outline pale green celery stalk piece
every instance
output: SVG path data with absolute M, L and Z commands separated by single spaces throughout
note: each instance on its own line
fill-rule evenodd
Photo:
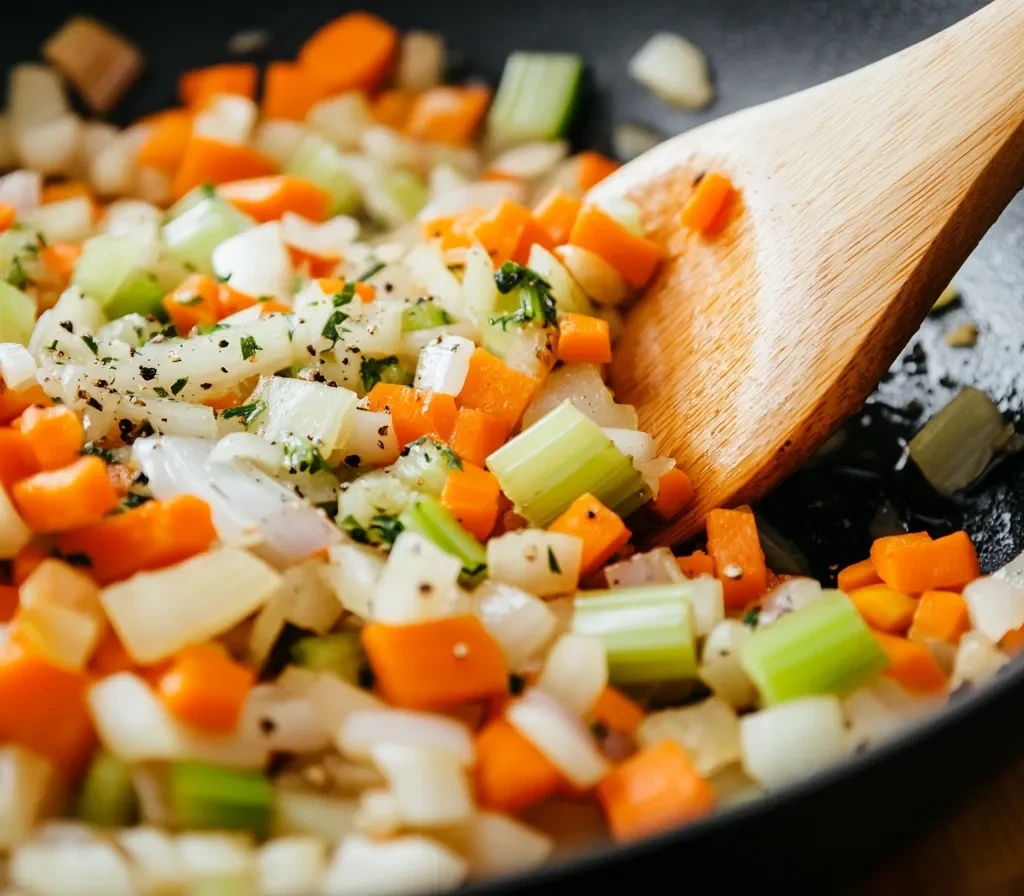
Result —
M 880 644 L 847 596 L 839 591 L 827 591 L 817 600 L 756 631 L 740 648 L 740 663 L 757 688 L 765 703 L 774 704 L 808 695 L 834 693 L 840 695 L 850 692 L 880 674 L 888 666 L 888 659 Z
M 329 672 L 354 684 L 358 684 L 360 669 L 365 658 L 361 645 L 359 632 L 352 631 L 302 638 L 292 646 L 292 657 L 296 664 L 317 671 Z
M 184 212 L 165 223 L 162 228 L 162 236 L 167 255 L 193 271 L 213 275 L 212 256 L 214 249 L 222 242 L 246 229 L 249 222 L 220 197 L 215 195 L 202 198 Z
M 0 280 L 0 342 L 11 342 L 27 346 L 35 325 L 36 303 L 28 296 L 7 282 Z
M 175 826 L 183 830 L 235 830 L 250 831 L 258 840 L 266 837 L 269 831 L 273 805 L 273 789 L 264 775 L 258 772 L 240 770 L 188 761 L 171 763 L 168 774 L 168 798 Z
M 606 649 L 610 680 L 617 685 L 632 685 L 691 679 L 697 677 L 697 661 L 692 609 L 689 597 L 691 586 L 687 582 L 581 593 L 574 599 L 573 633 L 593 635 L 601 638 Z
M 305 178 L 327 191 L 333 200 L 331 215 L 351 214 L 358 210 L 361 204 L 361 193 L 358 182 L 342 154 L 326 139 L 316 134 L 308 134 L 285 166 L 285 171 Z
M 90 824 L 102 827 L 123 827 L 132 824 L 136 820 L 138 806 L 129 768 L 120 760 L 101 749 L 96 752 L 85 775 L 79 792 L 77 806 L 77 817 Z
M 590 493 L 622 517 L 627 517 L 650 499 L 651 491 L 628 458 L 618 451 L 596 423 L 566 401 L 489 456 L 486 465 L 498 478 L 504 493 L 515 503 L 517 510 L 534 526 L 546 527 L 558 517 L 572 502 L 585 493 Z
M 103 309 L 108 318 L 115 319 L 128 314 L 139 314 L 144 317 L 150 315 L 163 316 L 162 302 L 165 292 L 153 274 L 145 271 L 137 271 L 129 276 L 110 300 L 103 305 Z
M 508 57 L 487 121 L 488 135 L 496 145 L 507 145 L 538 140 L 551 140 L 565 133 L 572 121 L 577 107 L 583 68 L 583 59 L 575 54 L 515 52 Z
M 80 288 L 84 294 L 104 306 L 111 301 L 126 284 L 137 269 L 142 252 L 140 245 L 129 236 L 104 234 L 90 238 L 84 243 L 82 252 L 74 268 L 72 283 Z
M 461 559 L 463 566 L 463 574 L 471 581 L 477 581 L 486 570 L 486 550 L 471 533 L 464 528 L 438 500 L 430 496 L 422 496 L 407 506 L 398 519 L 403 527 L 419 533 L 432 541 L 443 551 Z

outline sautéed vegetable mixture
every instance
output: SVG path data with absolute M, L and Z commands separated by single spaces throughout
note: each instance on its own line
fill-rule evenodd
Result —
M 967 534 L 880 537 L 866 560 L 840 572 L 836 588 L 769 570 L 749 507 L 710 512 L 706 548 L 684 556 L 632 548 L 631 528 L 683 513 L 694 495 L 690 480 L 603 382 L 625 306 L 655 277 L 663 256 L 629 199 L 597 206 L 585 194 L 617 166 L 595 151 L 571 155 L 563 137 L 577 103 L 583 60 L 571 54 L 513 53 L 494 94 L 482 84 L 444 85 L 444 45 L 436 35 L 399 32 L 369 13 L 349 13 L 313 34 L 294 61 L 270 64 L 257 102 L 255 66 L 233 61 L 181 75 L 180 104 L 122 130 L 72 113 L 62 86 L 67 79 L 96 112 L 109 110 L 143 65 L 138 50 L 93 20 L 73 19 L 43 49 L 49 63 L 15 66 L 1 136 L 0 252 L 0 832 L 11 892 L 51 896 L 177 893 L 362 894 L 438 890 L 538 866 L 582 843 L 634 840 L 692 822 L 852 755 L 942 704 L 953 689 L 991 677 L 1024 642 L 1024 590 L 981 573 Z M 703 56 L 683 39 L 660 34 L 633 66 L 669 100 L 708 102 Z M 723 173 L 706 173 L 679 214 L 693 241 L 725 227 L 735 187 Z M 697 85 L 672 84 L 676 70 L 696 76 Z

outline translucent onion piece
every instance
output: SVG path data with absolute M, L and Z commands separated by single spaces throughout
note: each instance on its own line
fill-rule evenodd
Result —
M 345 798 L 298 790 L 278 782 L 275 786 L 273 832 L 275 836 L 298 835 L 310 835 L 328 844 L 336 844 L 355 830 L 355 822 L 358 804 L 355 799 Z
M 41 896 L 94 896 L 99 893 L 109 896 L 133 896 L 134 888 L 127 860 L 111 843 L 103 841 L 67 841 L 52 843 L 34 841 L 22 844 L 13 851 L 10 861 L 10 878 L 16 888 Z
M 13 206 L 18 213 L 23 213 L 34 209 L 39 205 L 42 186 L 42 177 L 37 171 L 19 170 L 0 177 L 0 202 Z
M 292 665 L 287 667 L 277 680 L 277 684 L 294 694 L 308 698 L 322 727 L 329 732 L 337 732 L 346 717 L 350 714 L 358 711 L 383 709 L 383 704 L 368 692 L 360 689 L 331 673 L 319 672 Z
M 475 348 L 472 341 L 458 336 L 446 335 L 437 342 L 428 344 L 420 354 L 413 385 L 418 388 L 451 395 L 458 395 L 462 388 L 469 370 L 469 360 Z
M 131 862 L 133 873 L 144 892 L 171 892 L 184 885 L 183 871 L 175 840 L 168 833 L 155 827 L 137 826 L 118 831 L 115 835 L 115 841 L 120 849 L 126 853 Z
M 308 112 L 306 122 L 312 130 L 316 131 L 340 149 L 355 150 L 359 148 L 361 132 L 375 123 L 369 103 L 365 94 L 356 90 L 323 100 L 315 104 Z
M 365 620 L 370 618 L 372 595 L 386 563 L 377 552 L 354 543 L 345 543 L 329 547 L 328 552 L 328 568 L 322 572 L 323 579 L 333 591 L 345 609 Z
M 350 418 L 347 437 L 341 446 L 330 459 L 330 463 L 335 466 L 352 458 L 358 458 L 357 464 L 364 467 L 381 466 L 393 463 L 398 459 L 400 449 L 395 435 L 390 413 L 386 411 L 377 412 L 360 409 L 356 409 Z
M 493 208 L 506 199 L 519 202 L 524 199 L 525 191 L 522 185 L 511 181 L 484 181 L 472 183 L 464 187 L 448 191 L 428 202 L 417 214 L 418 220 L 425 221 L 458 215 L 472 207 L 477 206 L 486 209 Z
M 608 664 L 603 642 L 597 636 L 566 633 L 557 640 L 548 654 L 536 686 L 571 712 L 582 718 L 591 710 L 608 683 Z
M 319 887 L 326 861 L 326 848 L 324 842 L 315 836 L 293 835 L 274 839 L 264 844 L 259 850 L 256 857 L 258 891 L 263 896 L 296 896 L 315 893 Z
M 0 378 L 6 388 L 17 390 L 23 390 L 36 383 L 36 363 L 26 348 L 16 343 L 0 343 Z
M 445 892 L 460 886 L 469 872 L 465 861 L 440 843 L 420 835 L 409 835 L 383 841 L 374 841 L 359 835 L 349 835 L 341 844 L 330 861 L 323 890 L 325 896 L 403 896 L 421 893 Z
M 291 692 L 277 684 L 266 683 L 255 686 L 249 693 L 237 728 L 247 736 L 260 741 L 272 752 L 309 753 L 324 749 L 331 743 L 329 733 L 320 722 L 309 699 Z
M 486 546 L 488 573 L 490 578 L 522 589 L 539 597 L 553 596 L 574 591 L 578 585 L 582 555 L 582 540 L 575 536 L 535 529 L 522 529 L 489 539 Z
M 293 273 L 291 260 L 283 239 L 281 222 L 272 221 L 242 232 L 225 240 L 213 250 L 212 260 L 213 268 L 219 277 L 231 277 L 232 287 L 248 295 L 256 297 L 267 295 L 280 299 L 290 298 Z
M 282 236 L 287 245 L 323 259 L 341 259 L 359 234 L 359 223 L 354 219 L 343 215 L 339 215 L 319 224 L 292 212 L 285 212 L 281 218 Z
M 32 126 L 46 123 L 67 114 L 69 108 L 60 77 L 52 67 L 35 63 L 25 63 L 11 67 L 8 78 L 8 113 L 12 136 L 17 140 L 19 134 Z
M 951 690 L 955 690 L 963 685 L 977 686 L 990 679 L 1004 666 L 1009 662 L 1009 657 L 980 632 L 968 632 L 960 639 L 954 664 L 954 668 L 950 683 Z
M 532 180 L 547 173 L 566 157 L 568 150 L 568 143 L 563 140 L 530 142 L 507 150 L 492 160 L 489 167 L 491 171 L 526 180 Z
M 699 109 L 708 105 L 714 97 L 714 91 L 709 78 L 707 61 L 701 50 L 680 35 L 666 32 L 659 32 L 652 36 L 629 62 L 629 73 L 634 79 L 648 88 L 668 104 L 687 109 Z
M 272 159 L 278 166 L 283 167 L 292 157 L 310 131 L 306 126 L 298 122 L 270 119 L 257 124 L 253 136 L 253 148 Z
M 637 416 L 633 406 L 617 404 L 601 376 L 599 368 L 595 365 L 577 364 L 567 364 L 552 373 L 545 381 L 524 414 L 522 428 L 528 428 L 567 399 L 581 412 L 589 417 L 602 427 L 636 430 Z
M 512 673 L 522 673 L 555 633 L 557 621 L 551 605 L 521 589 L 492 580 L 486 580 L 472 592 L 473 611 L 502 649 Z M 571 616 L 571 602 L 569 608 Z
M 337 744 L 344 754 L 354 759 L 365 761 L 371 759 L 373 749 L 380 744 L 397 744 L 424 747 L 451 754 L 465 767 L 471 766 L 475 759 L 475 747 L 472 736 L 466 726 L 456 720 L 433 714 L 403 710 L 391 710 L 375 711 L 368 710 L 350 713 L 343 721 L 337 733 Z
M 508 816 L 492 812 L 479 812 L 464 826 L 459 851 L 468 859 L 471 877 L 491 877 L 524 872 L 543 865 L 550 857 L 554 848 L 554 842 L 552 838 Z
M 45 122 L 34 124 L 16 134 L 15 141 L 20 161 L 23 165 L 48 176 L 59 176 L 73 173 L 84 134 L 81 120 L 73 114 L 66 114 Z
M 616 126 L 613 130 L 612 140 L 615 156 L 623 162 L 628 162 L 658 145 L 664 138 L 656 132 L 643 126 L 632 123 L 624 123 Z
M 33 533 L 21 518 L 8 494 L 6 489 L 0 489 L 0 560 L 9 560 L 14 558 L 18 553 L 33 538 Z
M 647 552 L 635 554 L 628 559 L 606 566 L 604 570 L 608 586 L 613 589 L 684 581 L 685 577 L 681 572 L 674 556 L 668 548 L 660 547 Z
M 601 306 L 617 306 L 623 304 L 630 297 L 631 292 L 626 282 L 618 271 L 602 258 L 591 251 L 570 244 L 556 247 L 555 253 L 588 297 Z
M 394 625 L 401 625 L 453 615 L 463 606 L 462 595 L 456 583 L 462 566 L 459 559 L 440 550 L 431 541 L 415 532 L 405 531 L 396 538 L 385 567 L 377 583 L 372 602 L 372 619 Z
M 245 144 L 249 142 L 258 113 L 256 105 L 252 100 L 246 97 L 232 94 L 217 94 L 211 98 L 195 117 L 193 124 L 194 135 L 228 144 Z
M 761 610 L 757 622 L 758 628 L 770 625 L 783 616 L 819 600 L 823 593 L 820 583 L 811 578 L 793 578 L 782 583 L 768 592 L 761 604 Z
M 723 700 L 713 697 L 692 706 L 656 712 L 646 717 L 635 734 L 640 746 L 651 746 L 665 739 L 675 740 L 685 748 L 699 773 L 706 777 L 740 760 L 739 720 L 733 707 Z
M 460 759 L 448 750 L 440 750 L 421 745 L 390 743 L 382 743 L 374 746 L 371 751 L 373 762 L 387 779 L 389 788 L 397 803 L 403 823 L 415 827 L 443 827 L 467 822 L 473 813 L 473 802 L 466 772 Z
M 991 577 L 975 580 L 963 589 L 963 597 L 967 604 L 974 629 L 984 635 L 993 642 L 997 643 L 1009 632 L 1024 626 L 1024 589 L 1018 588 L 1005 581 Z

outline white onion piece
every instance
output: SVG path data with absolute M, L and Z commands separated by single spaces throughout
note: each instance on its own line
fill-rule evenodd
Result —
M 377 583 L 372 602 L 372 617 L 375 621 L 399 625 L 425 621 L 452 615 L 462 606 L 462 596 L 456 582 L 461 570 L 461 560 L 442 551 L 432 541 L 417 533 L 406 530 L 395 540 L 386 565 Z
M 477 326 L 469 320 L 460 320 L 453 323 L 429 329 L 408 331 L 402 334 L 400 355 L 409 358 L 416 358 L 428 346 L 447 336 L 459 337 L 474 342 L 480 338 L 480 332 Z
M 575 279 L 556 256 L 538 243 L 534 243 L 530 249 L 527 265 L 551 285 L 551 292 L 559 312 L 573 312 L 591 315 L 595 313 L 595 309 Z
M 354 759 L 366 761 L 372 758 L 373 748 L 383 744 L 395 744 L 424 747 L 451 754 L 465 767 L 471 766 L 475 760 L 475 746 L 472 736 L 466 726 L 456 720 L 430 713 L 396 710 L 354 712 L 346 716 L 337 733 L 337 744 L 342 753 Z
M 598 782 L 608 771 L 608 764 L 598 751 L 592 739 L 580 721 L 553 699 L 538 689 L 530 689 L 522 698 L 511 705 L 506 713 L 507 720 L 514 727 L 551 761 L 578 788 L 589 788 Z
M 454 190 L 466 187 L 470 182 L 461 172 L 448 163 L 440 163 L 431 168 L 428 177 L 428 183 L 429 195 L 432 200 Z
M 763 787 L 773 789 L 809 775 L 849 755 L 852 747 L 846 735 L 845 724 L 839 700 L 830 694 L 797 699 L 744 716 L 740 721 L 740 735 L 743 765 L 748 774 Z
M 358 91 L 351 91 L 321 101 L 312 106 L 306 116 L 306 124 L 341 149 L 356 150 L 360 147 L 360 137 L 364 129 L 376 124 L 366 95 Z
M 998 642 L 1009 632 L 1024 626 L 1024 589 L 1018 588 L 1003 580 L 986 576 L 967 585 L 963 591 L 963 597 L 967 604 L 973 627 L 994 642 Z
M 47 176 L 68 175 L 72 173 L 79 154 L 83 137 L 82 121 L 75 115 L 67 114 L 46 122 L 32 125 L 16 135 L 15 142 L 21 164 Z
M 436 298 L 443 308 L 456 317 L 464 316 L 462 287 L 458 280 L 446 265 L 438 242 L 421 244 L 413 248 L 404 259 L 404 264 L 427 290 L 428 294 Z
M 533 142 L 514 147 L 503 152 L 490 163 L 490 170 L 507 176 L 530 180 L 537 178 L 547 173 L 566 157 L 569 145 L 563 140 Z
M 0 847 L 7 851 L 28 838 L 47 805 L 55 779 L 55 769 L 49 761 L 26 749 L 15 745 L 0 746 Z
M 740 760 L 740 735 L 739 720 L 732 706 L 720 699 L 713 697 L 691 706 L 652 713 L 645 718 L 636 732 L 637 742 L 644 747 L 652 746 L 663 740 L 674 740 L 685 748 L 699 773 L 706 777 Z
M 536 686 L 571 712 L 582 718 L 590 711 L 608 684 L 608 666 L 604 643 L 600 637 L 569 633 L 561 636 L 555 643 L 547 656 Z
M 401 807 L 396 797 L 391 791 L 382 788 L 367 790 L 360 794 L 358 813 L 356 819 L 356 828 L 358 832 L 379 840 L 392 837 L 399 833 L 403 825 Z
M 665 584 L 686 581 L 674 556 L 668 548 L 660 547 L 647 552 L 635 554 L 626 560 L 608 565 L 604 571 L 609 588 L 629 588 L 639 586 Z
M 329 732 L 337 732 L 348 715 L 357 712 L 383 709 L 384 705 L 371 694 L 330 673 L 325 673 L 290 665 L 277 680 L 277 684 L 289 692 L 306 698 L 310 701 L 317 719 L 323 728 Z
M 660 480 L 666 473 L 675 468 L 676 462 L 672 457 L 656 457 L 649 461 L 633 464 L 652 492 L 652 498 L 657 498 L 660 492 Z
M 166 831 L 151 826 L 137 826 L 117 831 L 114 836 L 117 846 L 127 854 L 138 886 L 146 893 L 173 892 L 185 884 L 176 842 Z
M 477 243 L 467 251 L 462 286 L 462 307 L 466 315 L 480 330 L 489 326 L 489 318 L 492 314 L 499 296 L 494 278 L 495 273 L 493 262 L 488 253 Z
M 218 441 L 210 453 L 209 458 L 211 464 L 230 464 L 236 461 L 246 461 L 269 473 L 275 473 L 280 470 L 283 462 L 283 452 L 280 446 L 272 444 L 265 439 L 253 433 L 243 432 L 237 432 L 229 434 Z
M 281 218 L 282 236 L 286 245 L 323 259 L 340 259 L 359 236 L 359 223 L 353 218 L 341 215 L 333 217 L 322 223 L 317 223 L 292 212 L 285 212 Z
M 36 364 L 32 356 L 26 348 L 16 343 L 0 343 L 0 379 L 7 388 L 15 390 L 22 390 L 36 384 Z
M 139 166 L 136 173 L 134 193 L 140 200 L 150 203 L 169 204 L 172 198 L 173 186 L 173 181 L 170 175 L 166 172 L 150 166 Z
M 120 132 L 117 127 L 107 122 L 88 121 L 84 123 L 80 155 L 76 167 L 76 175 L 84 179 L 88 179 L 91 167 L 97 156 L 116 140 Z
M 252 139 L 253 148 L 274 161 L 280 168 L 287 164 L 309 132 L 307 126 L 294 121 L 272 119 L 259 122 L 256 126 Z
M 636 463 L 642 463 L 652 460 L 655 455 L 655 446 L 653 438 L 647 433 L 635 430 L 611 428 L 606 427 L 601 429 L 620 452 L 629 457 Z
M 394 129 L 381 125 L 374 125 L 365 129 L 360 136 L 361 148 L 366 155 L 386 168 L 394 168 L 405 169 L 417 174 L 424 173 L 430 164 L 431 152 L 419 142 L 406 137 Z
M 270 752 L 308 753 L 327 748 L 330 743 L 329 734 L 319 721 L 311 701 L 306 697 L 295 694 L 277 684 L 263 683 L 252 688 L 247 697 L 237 729 L 247 737 L 260 740 Z
M 796 577 L 784 581 L 769 592 L 762 601 L 757 623 L 758 628 L 771 624 L 782 616 L 802 608 L 818 600 L 823 595 L 820 583 L 812 578 Z
M 447 750 L 438 750 L 427 746 L 395 743 L 382 743 L 374 746 L 371 751 L 373 762 L 386 778 L 390 792 L 394 795 L 404 824 L 415 827 L 442 827 L 463 823 L 473 814 L 473 802 L 467 775 L 459 758 Z
M 867 686 L 863 687 L 843 698 L 842 707 L 848 730 L 848 736 L 854 750 L 877 744 L 906 729 L 908 725 L 927 705 L 926 701 L 915 700 L 890 679 L 881 678 Z
M 89 842 L 64 841 L 55 843 L 31 842 L 23 844 L 15 849 L 10 858 L 10 878 L 15 887 L 38 896 L 95 896 L 102 893 L 106 896 L 133 896 L 134 888 L 127 860 L 111 843 L 97 840 Z
M 415 375 L 414 387 L 455 396 L 461 391 L 468 373 L 470 358 L 476 347 L 472 341 L 459 336 L 445 335 L 436 343 L 428 344 L 421 352 Z
M 0 177 L 0 202 L 10 205 L 20 214 L 39 207 L 43 177 L 38 171 L 18 170 Z
M 104 196 L 127 195 L 131 193 L 135 183 L 139 150 L 152 131 L 152 125 L 141 123 L 128 128 L 111 140 L 96 153 L 89 163 L 89 179 L 97 193 Z
M 554 840 L 547 835 L 505 815 L 493 812 L 479 812 L 473 816 L 461 831 L 461 851 L 469 863 L 471 877 L 491 877 L 514 874 L 520 874 L 545 864 L 554 850 Z
M 522 673 L 555 632 L 556 624 L 555 614 L 548 604 L 528 592 L 503 583 L 488 579 L 474 590 L 471 596 L 474 612 L 492 637 L 497 641 L 504 654 L 510 670 L 515 673 Z
M 116 410 L 119 415 L 138 423 L 146 422 L 150 424 L 157 435 L 214 439 L 217 434 L 217 418 L 212 408 L 173 399 L 143 398 L 136 397 L 122 400 Z
M 617 404 L 611 392 L 605 384 L 596 365 L 582 364 L 566 364 L 548 376 L 524 413 L 522 428 L 528 428 L 567 399 L 581 412 L 595 421 L 599 426 L 635 430 L 637 426 L 637 415 L 633 406 Z
M 33 537 L 32 530 L 23 522 L 5 488 L 0 488 L 0 560 L 9 560 L 14 558 L 18 553 Z
M 540 597 L 564 594 L 574 591 L 578 585 L 582 556 L 582 540 L 576 536 L 536 529 L 521 529 L 490 539 L 486 545 L 488 574 L 491 579 L 515 586 Z
M 217 94 L 211 98 L 203 109 L 196 114 L 193 124 L 193 135 L 228 144 L 248 144 L 259 112 L 254 101 L 246 97 L 234 94 Z
M 281 222 L 271 221 L 230 237 L 215 248 L 212 255 L 212 262 L 215 272 L 222 277 L 231 277 L 232 287 L 250 296 L 257 297 L 268 295 L 280 299 L 290 298 L 293 273 L 291 260 L 283 239 Z
M 318 892 L 326 863 L 326 847 L 323 841 L 313 836 L 294 835 L 274 839 L 267 842 L 257 851 L 256 860 L 258 892 L 263 896 L 304 896 Z
M 15 136 L 33 126 L 43 124 L 65 115 L 70 110 L 59 74 L 50 66 L 34 63 L 24 63 L 11 67 L 8 77 L 8 114 L 10 127 Z
M 323 574 L 324 580 L 333 591 L 344 608 L 365 620 L 371 618 L 371 601 L 379 579 L 386 563 L 376 551 L 354 543 L 344 543 L 331 546 L 328 550 L 328 567 Z
M 419 92 L 443 83 L 445 64 L 445 50 L 443 38 L 435 33 L 419 31 L 411 31 L 402 35 L 394 77 L 396 86 L 403 89 Z
M 300 835 L 311 835 L 328 844 L 335 844 L 354 831 L 358 804 L 355 799 L 332 796 L 295 789 L 279 782 L 275 785 L 273 829 L 274 836 Z
M 200 832 L 179 834 L 175 843 L 178 855 L 187 878 L 199 885 L 204 881 L 216 881 L 233 880 L 246 882 L 254 875 L 252 845 L 248 837 L 242 834 L 228 833 Z
M 465 861 L 440 843 L 419 835 L 412 835 L 376 842 L 360 835 L 349 835 L 341 844 L 330 861 L 323 892 L 327 896 L 409 896 L 413 894 L 446 892 L 460 886 L 469 872 Z
M 701 50 L 680 35 L 666 32 L 659 32 L 652 36 L 629 62 L 628 70 L 631 76 L 667 103 L 685 109 L 699 109 L 708 105 L 714 97 L 714 91 L 709 78 L 707 60 Z
M 398 458 L 400 449 L 395 435 L 390 413 L 386 411 L 376 412 L 357 408 L 350 417 L 347 438 L 329 461 L 335 466 L 354 456 L 359 458 L 359 466 L 379 467 L 393 463 Z
M 140 266 L 147 267 L 155 263 L 161 251 L 160 229 L 163 217 L 162 211 L 151 203 L 135 199 L 123 199 L 110 204 L 106 209 L 100 223 L 100 230 L 116 236 L 130 236 L 144 251 L 140 254 L 139 261 Z
M 623 304 L 631 296 L 631 291 L 627 283 L 615 268 L 598 255 L 584 248 L 569 244 L 556 247 L 555 253 L 559 258 L 587 296 L 599 305 L 616 307 Z
M 1009 662 L 1009 657 L 982 633 L 971 631 L 962 636 L 958 646 L 950 685 L 951 691 L 965 684 L 974 686 L 979 685 L 995 676 L 998 671 Z
M 430 200 L 418 213 L 417 220 L 428 221 L 438 218 L 456 216 L 475 206 L 491 209 L 507 199 L 520 203 L 525 197 L 525 189 L 521 184 L 511 181 L 478 181 L 461 188 L 450 190 Z

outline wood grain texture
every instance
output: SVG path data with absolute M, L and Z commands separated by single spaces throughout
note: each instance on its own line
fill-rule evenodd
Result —
M 801 93 L 727 117 L 668 141 L 631 163 L 597 188 L 595 197 L 628 194 L 640 204 L 645 222 L 669 253 L 659 277 L 629 317 L 613 363 L 612 380 L 618 399 L 637 405 L 641 427 L 655 433 L 661 452 L 674 456 L 695 481 L 698 499 L 686 515 L 657 532 L 655 540 L 671 544 L 700 530 L 708 509 L 753 501 L 808 457 L 847 416 L 858 408 L 920 324 L 934 300 L 1024 182 L 1024 1 L 996 0 L 979 13 L 939 35 L 869 67 Z M 681 231 L 677 220 L 697 172 L 710 169 L 727 171 L 741 191 L 729 225 L 710 241 Z

